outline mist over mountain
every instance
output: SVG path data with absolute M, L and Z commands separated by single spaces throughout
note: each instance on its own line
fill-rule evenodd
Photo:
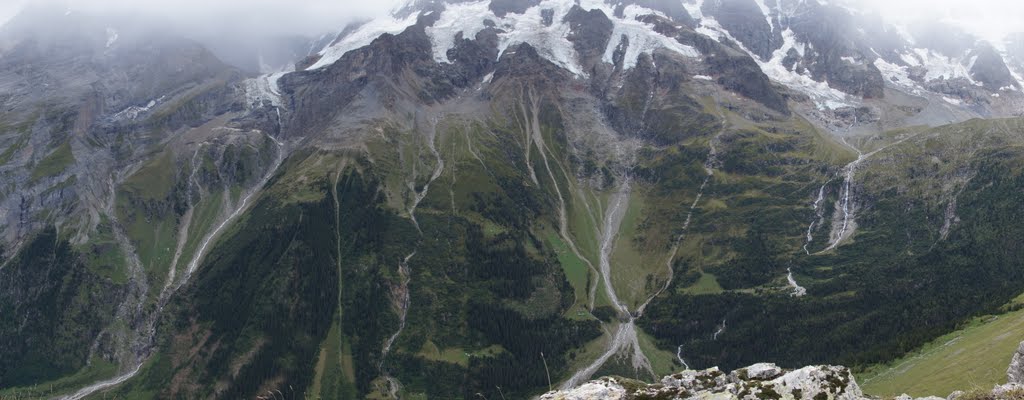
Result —
M 856 398 L 945 395 L 956 390 L 1018 389 L 1003 369 L 1021 340 L 1024 224 L 1024 42 L 1012 2 L 978 1 L 968 13 L 959 2 L 779 0 L 428 0 L 358 4 L 324 1 L 141 2 L 89 1 L 3 4 L 0 31 L 0 398 L 537 398 L 583 398 Z

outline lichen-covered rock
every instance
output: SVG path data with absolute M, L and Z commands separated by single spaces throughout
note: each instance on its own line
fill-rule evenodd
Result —
M 996 399 L 1019 399 L 1024 393 L 1024 384 L 1020 383 L 1010 383 L 1003 385 L 998 385 L 994 387 L 991 393 L 992 397 Z
M 1009 383 L 1024 384 L 1024 342 L 1021 342 L 1017 350 L 1013 356 L 1007 371 L 1007 382 Z
M 575 388 L 567 390 L 550 392 L 540 397 L 541 400 L 617 400 L 626 398 L 626 389 L 613 378 L 605 378 L 603 379 L 589 382 Z
M 916 399 L 911 396 L 907 394 L 901 394 L 900 396 L 896 396 L 894 400 L 948 400 L 941 397 L 935 396 L 930 396 L 922 398 L 916 398 Z M 957 392 L 961 394 L 964 392 Z
M 746 372 L 747 379 L 754 380 L 770 380 L 776 378 L 784 373 L 783 369 L 772 363 L 757 363 L 741 370 Z
M 763 363 L 739 369 L 727 374 L 716 368 L 699 371 L 688 370 L 665 377 L 657 384 L 650 385 L 631 380 L 618 378 L 606 378 L 586 384 L 575 389 L 548 393 L 540 398 L 545 400 L 592 399 L 652 400 L 659 399 L 720 399 L 749 400 L 775 399 L 784 400 L 855 400 L 866 399 L 849 370 L 839 366 L 813 366 L 787 371 L 773 364 Z

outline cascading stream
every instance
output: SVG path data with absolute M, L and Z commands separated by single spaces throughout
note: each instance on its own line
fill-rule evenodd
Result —
M 712 340 L 717 340 L 718 336 L 722 333 L 723 333 L 726 328 L 726 321 L 727 320 L 723 319 L 721 324 L 717 327 L 716 331 L 714 332 L 712 336 Z
M 804 297 L 807 293 L 807 289 L 799 285 L 795 279 L 792 272 L 791 268 L 787 268 L 787 281 L 791 289 L 792 289 L 791 296 L 796 297 Z
M 839 246 L 843 240 L 847 239 L 852 233 L 855 228 L 856 208 L 853 197 L 853 182 L 855 177 L 855 173 L 860 164 L 874 155 L 889 148 L 900 144 L 912 138 L 916 137 L 919 133 L 914 135 L 910 135 L 894 142 L 881 147 L 868 153 L 864 153 L 857 148 L 851 145 L 843 137 L 842 141 L 846 146 L 857 152 L 858 158 L 845 167 L 843 190 L 840 201 L 841 210 L 843 214 L 842 219 L 842 223 L 838 230 L 834 229 L 830 239 L 830 243 L 828 247 L 820 252 L 832 250 Z
M 409 291 L 409 285 L 411 281 L 411 270 L 409 266 L 409 261 L 416 253 L 415 249 L 399 263 L 399 286 L 393 295 L 397 297 L 393 299 L 399 311 L 399 328 L 386 340 L 382 349 L 380 361 L 378 365 L 378 369 L 387 383 L 392 397 L 396 397 L 401 388 L 401 383 L 384 369 L 384 364 L 394 343 L 404 330 L 408 311 L 411 305 L 411 299 Z M 445 161 L 436 147 L 438 117 L 430 117 L 430 128 L 427 139 L 427 147 L 435 159 L 435 169 L 421 191 L 415 191 L 416 174 L 414 169 L 413 175 L 407 186 L 414 194 L 413 202 L 408 211 L 410 219 L 421 236 L 422 232 L 415 216 L 416 209 L 427 195 L 431 185 L 443 174 L 445 167 Z
M 390 352 L 394 342 L 404 329 L 410 303 L 410 295 L 408 290 L 408 286 L 411 279 L 411 272 L 408 265 L 409 260 L 417 253 L 414 251 L 403 259 L 399 266 L 400 284 L 395 302 L 399 312 L 399 329 L 388 338 L 383 346 L 381 360 L 378 366 L 379 369 L 383 369 L 383 364 Z
M 816 199 L 813 204 L 813 209 L 816 219 L 811 222 L 808 226 L 806 234 L 805 244 L 803 245 L 803 249 L 807 255 L 810 255 L 809 246 L 813 240 L 813 231 L 822 217 L 822 208 L 821 206 L 824 200 L 825 189 L 832 180 L 827 180 L 820 188 Z
M 703 197 L 705 189 L 710 182 L 714 175 L 714 170 L 718 164 L 718 150 L 717 145 L 722 136 L 726 131 L 728 124 L 728 120 L 719 108 L 719 116 L 722 122 L 722 128 L 713 136 L 709 142 L 709 153 L 704 165 L 706 176 L 698 190 L 698 192 L 690 206 L 685 220 L 680 233 L 673 244 L 670 256 L 666 262 L 666 266 L 669 272 L 669 279 L 661 290 L 649 299 L 641 306 L 640 311 L 642 313 L 648 303 L 670 287 L 672 278 L 674 271 L 673 264 L 683 241 L 691 223 L 694 212 L 700 201 Z M 682 357 L 682 345 L 677 346 L 677 358 L 684 367 L 684 368 L 689 369 L 688 365 Z

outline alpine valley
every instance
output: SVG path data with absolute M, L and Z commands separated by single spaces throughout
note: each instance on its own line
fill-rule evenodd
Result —
M 718 369 L 775 377 L 811 364 L 849 367 L 870 396 L 941 395 L 1005 383 L 1005 367 L 1023 336 L 1024 272 L 1024 34 L 993 43 L 941 23 L 898 25 L 839 0 L 414 0 L 385 17 L 351 24 L 320 38 L 281 38 L 242 58 L 139 20 L 31 5 L 0 29 L 0 398 L 213 399 L 527 399 L 610 375 L 637 387 L 665 376 L 725 379 Z M 849 398 L 797 390 L 780 398 Z

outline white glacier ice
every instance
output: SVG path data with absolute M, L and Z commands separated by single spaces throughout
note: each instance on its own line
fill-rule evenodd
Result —
M 489 8 L 489 0 L 475 2 L 451 4 L 447 5 L 445 10 L 437 21 L 431 26 L 426 28 L 426 32 L 433 42 L 433 56 L 435 61 L 443 63 L 451 63 L 446 52 L 455 47 L 455 39 L 457 34 L 461 32 L 464 38 L 473 39 L 477 33 L 485 28 L 484 23 L 485 19 L 495 20 L 496 18 Z
M 463 38 L 472 38 L 485 27 L 484 20 L 493 21 L 499 31 L 499 56 L 512 47 L 521 43 L 529 43 L 544 58 L 580 77 L 586 76 L 572 42 L 568 38 L 572 28 L 564 19 L 575 4 L 573 0 L 545 0 L 520 14 L 510 13 L 498 18 L 489 8 L 489 1 L 448 4 L 437 21 L 425 30 L 432 41 L 434 61 L 445 63 L 450 62 L 446 53 L 455 46 L 455 38 L 461 32 Z M 616 17 L 611 7 L 598 0 L 584 0 L 578 5 L 585 10 L 601 10 L 613 23 L 613 32 L 602 58 L 604 62 L 612 63 L 613 55 L 625 36 L 629 42 L 624 61 L 625 70 L 634 67 L 640 54 L 649 54 L 658 49 L 664 49 L 688 57 L 700 56 L 696 50 L 673 39 L 655 32 L 652 26 L 638 20 L 639 16 L 652 15 L 665 16 L 657 11 L 633 5 L 625 7 L 622 18 Z M 551 13 L 550 24 L 545 24 L 543 14 L 546 10 Z
M 307 69 L 318 69 L 330 65 L 342 58 L 347 52 L 369 45 L 374 40 L 384 34 L 398 34 L 416 23 L 419 14 L 413 14 L 401 19 L 393 17 L 381 17 L 365 23 L 335 42 L 322 49 L 319 53 L 321 58 Z
M 661 14 L 652 10 L 630 4 L 624 9 L 624 18 L 613 18 L 614 27 L 611 39 L 603 55 L 602 60 L 607 63 L 613 63 L 613 57 L 616 50 L 622 43 L 623 37 L 629 42 L 623 61 L 623 69 L 630 69 L 635 66 L 640 55 L 644 53 L 650 54 L 655 50 L 660 48 L 668 50 L 687 57 L 694 58 L 699 57 L 697 50 L 691 47 L 680 43 L 676 40 L 660 34 L 654 31 L 652 26 L 637 20 L 640 16 L 652 14 Z

